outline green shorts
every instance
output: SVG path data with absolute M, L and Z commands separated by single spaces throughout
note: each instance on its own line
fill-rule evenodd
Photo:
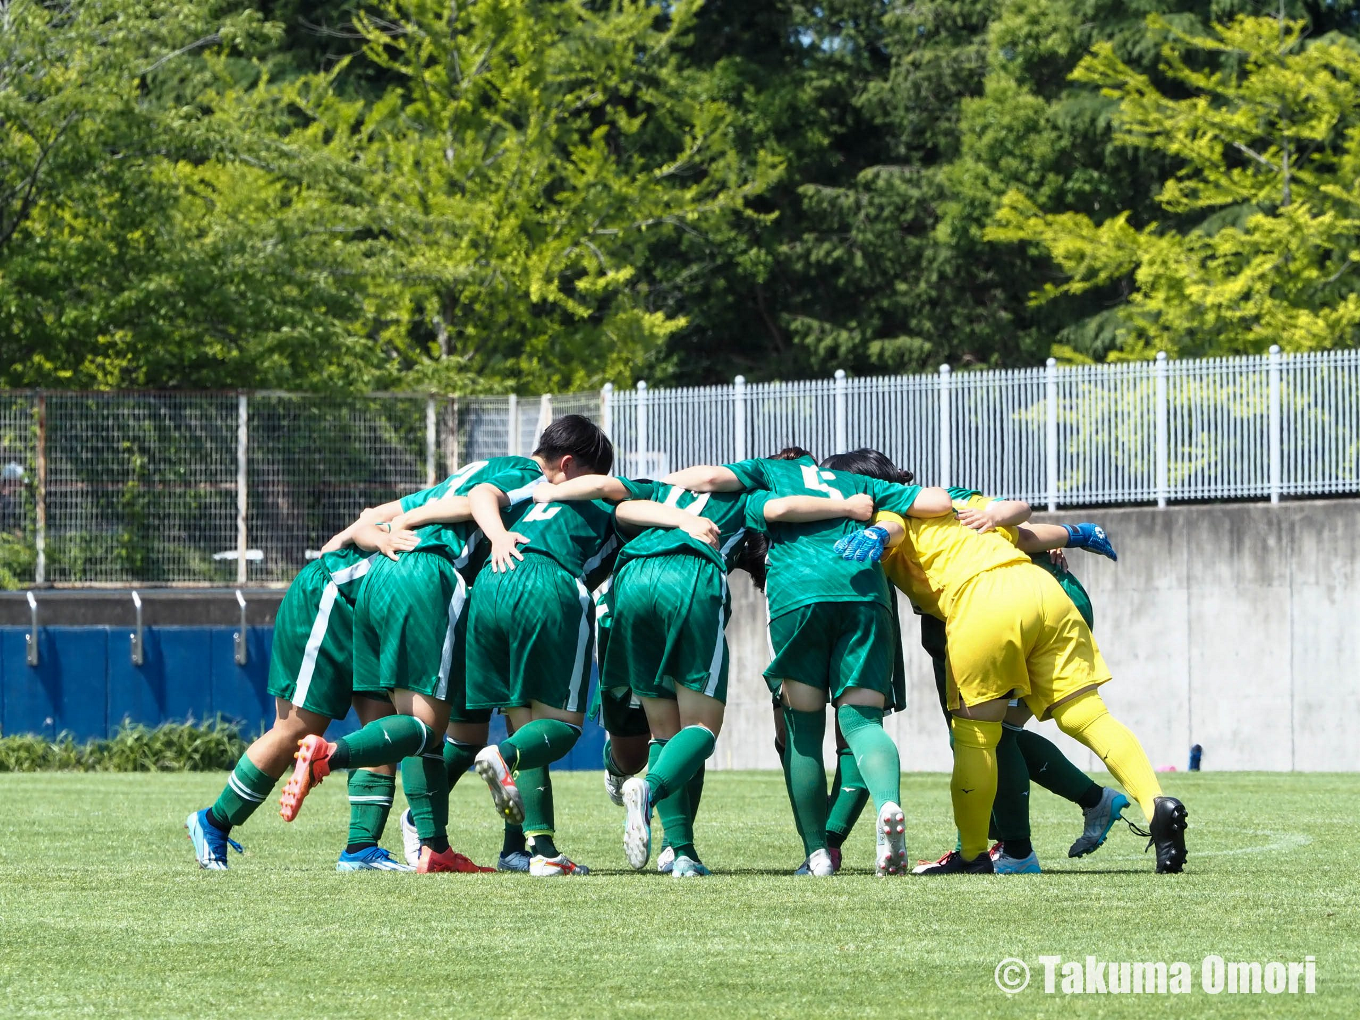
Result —
M 595 597 L 595 646 L 600 679 L 592 690 L 587 715 L 604 729 L 612 737 L 650 736 L 650 728 L 644 711 L 635 694 L 628 687 L 607 689 L 603 686 L 603 663 L 606 657 L 612 630 L 613 582 L 612 577 L 601 586 Z
M 947 682 L 946 657 L 947 645 L 945 623 L 932 615 L 922 614 L 920 619 L 921 635 L 921 645 L 930 657 L 940 705 L 947 721 L 953 716 L 947 705 Z
M 287 590 L 276 614 L 267 689 L 271 696 L 284 699 L 301 709 L 334 719 L 343 719 L 349 710 L 352 696 L 354 612 L 318 561 L 313 561 L 301 570 Z
M 702 557 L 683 553 L 665 556 L 644 557 L 627 562 L 614 579 L 609 643 L 601 666 L 601 685 L 610 691 L 629 687 L 640 697 L 673 697 L 677 684 L 726 702 L 729 660 L 725 629 L 728 616 L 727 577 L 717 565 Z
M 857 601 L 816 603 L 797 608 L 772 619 L 768 625 L 773 660 L 763 674 L 772 692 L 778 691 L 781 680 L 791 680 L 827 691 L 830 701 L 839 698 L 848 688 L 855 687 L 878 691 L 888 699 L 892 697 L 894 634 L 891 611 L 878 603 Z
M 402 554 L 396 562 L 385 557 L 375 560 L 359 594 L 355 610 L 355 691 L 359 693 L 410 690 L 451 704 L 451 721 L 480 722 L 490 719 L 487 712 L 468 712 L 465 701 L 465 642 L 468 596 L 466 585 L 450 561 L 437 553 L 417 551 Z
M 585 713 L 594 643 L 594 604 L 584 584 L 546 555 L 528 553 L 512 572 L 496 573 L 484 568 L 478 576 L 469 613 L 467 649 L 468 705 L 478 709 L 524 707 L 535 701 L 564 711 Z

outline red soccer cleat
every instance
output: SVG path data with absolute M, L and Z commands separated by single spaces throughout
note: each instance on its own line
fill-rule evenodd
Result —
M 443 872 L 452 873 L 494 873 L 496 869 L 491 867 L 478 866 L 469 858 L 450 849 L 436 854 L 430 847 L 426 846 L 421 849 L 420 858 L 415 872 L 422 874 Z
M 326 741 L 322 736 L 310 735 L 299 740 L 299 749 L 295 754 L 297 762 L 292 775 L 286 783 L 280 801 L 280 814 L 284 821 L 291 822 L 296 818 L 306 795 L 330 773 L 330 758 L 336 749 L 337 744 Z

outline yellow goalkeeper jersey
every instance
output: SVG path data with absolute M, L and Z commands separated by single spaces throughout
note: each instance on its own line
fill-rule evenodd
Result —
M 980 534 L 959 523 L 954 516 L 930 518 L 906 518 L 890 512 L 878 512 L 874 521 L 891 520 L 905 529 L 906 537 L 897 547 L 885 551 L 881 562 L 888 579 L 908 596 L 919 610 L 943 620 L 947 619 L 954 599 L 965 583 L 984 571 L 1015 564 L 1030 564 L 1030 558 L 1016 547 L 1018 532 L 1013 528 L 1003 528 Z M 953 501 L 957 509 L 983 506 L 992 501 L 990 497 L 973 494 Z

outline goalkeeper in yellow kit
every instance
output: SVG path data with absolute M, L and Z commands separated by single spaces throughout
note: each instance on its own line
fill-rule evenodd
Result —
M 953 716 L 954 759 L 951 794 L 961 847 L 918 874 L 988 873 L 993 870 L 987 851 L 988 826 L 997 783 L 995 751 L 1011 697 L 1019 698 L 1038 719 L 1053 718 L 1061 729 L 1097 753 L 1147 816 L 1159 872 L 1180 872 L 1185 864 L 1186 808 L 1176 799 L 1165 795 L 1137 738 L 1110 715 L 1097 689 L 1112 677 L 1084 620 L 1052 575 L 1033 565 L 1004 529 L 977 533 L 952 517 L 910 518 L 881 513 L 874 524 L 838 543 L 838 551 L 848 559 L 880 559 L 889 579 L 925 611 L 936 611 L 947 627 L 948 704 Z

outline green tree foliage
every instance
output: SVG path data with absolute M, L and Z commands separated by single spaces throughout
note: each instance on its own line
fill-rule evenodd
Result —
M 1129 279 L 1128 301 L 1119 308 L 1119 342 L 1125 356 L 1146 357 L 1159 350 L 1187 354 L 1260 352 L 1274 342 L 1291 351 L 1351 345 L 1360 321 L 1360 298 L 1352 271 L 1360 252 L 1360 48 L 1335 36 L 1304 42 L 1306 22 L 1243 16 L 1206 34 L 1186 33 L 1154 15 L 1148 27 L 1168 37 L 1161 48 L 1162 70 L 1181 94 L 1170 93 L 1127 65 L 1108 43 L 1099 43 L 1075 70 L 1073 80 L 1095 86 L 1118 103 L 1114 118 L 1118 143 L 1170 157 L 1177 169 L 1156 194 L 1157 205 L 1185 227 L 1153 220 L 1137 227 L 1127 209 L 1098 223 L 1084 212 L 1045 213 L 1019 190 L 1007 193 L 991 236 L 999 240 L 1038 242 L 1068 277 L 1043 289 L 1039 297 L 1081 293 Z
M 534 391 L 633 382 L 715 382 L 741 372 L 753 378 L 1035 363 L 1050 354 L 1079 359 L 1258 349 L 1273 338 L 1299 349 L 1350 341 L 1352 209 L 1337 191 L 1350 167 L 1351 98 L 1315 88 L 1352 81 L 1347 55 L 1360 22 L 1360 0 L 1285 0 L 1288 49 L 1267 54 L 1268 17 L 1255 40 L 1230 40 L 1210 26 L 1281 9 L 1246 0 L 386 0 L 0 0 L 0 386 Z M 1290 139 L 1291 201 L 1276 184 Z M 1196 148 L 1205 137 L 1223 141 L 1217 156 Z
M 399 82 L 364 107 L 328 92 L 311 106 L 331 133 L 356 139 L 354 158 L 375 201 L 365 213 L 395 259 L 395 275 L 377 282 L 374 324 L 409 383 L 452 391 L 493 380 L 521 388 L 565 389 L 630 378 L 637 365 L 687 322 L 683 314 L 649 307 L 649 251 L 662 236 L 701 231 L 741 209 L 772 175 L 772 162 L 759 150 L 744 160 L 733 143 L 733 113 L 728 104 L 709 95 L 704 80 L 680 61 L 677 48 L 699 5 L 695 0 L 667 5 L 665 12 L 641 0 L 594 5 L 582 2 L 493 0 L 451 5 L 443 0 L 386 0 L 355 22 L 367 41 L 363 55 Z
M 251 66 L 239 55 L 271 44 L 277 33 L 254 12 L 160 0 L 84 0 L 80 4 L 11 0 L 0 7 L 0 356 L 0 382 L 7 385 L 189 387 L 362 385 L 367 354 L 350 327 L 360 312 L 348 274 L 363 253 L 327 229 L 329 216 L 308 193 L 316 178 L 337 176 L 295 131 L 261 80 L 250 86 Z

